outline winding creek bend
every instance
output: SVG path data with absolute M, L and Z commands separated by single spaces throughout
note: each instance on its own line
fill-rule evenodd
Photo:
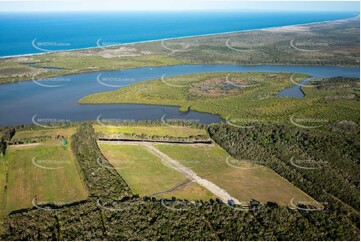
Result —
M 161 78 L 164 74 L 168 77 L 186 74 L 214 72 L 279 72 L 302 73 L 310 75 L 315 78 L 340 76 L 349 77 L 359 77 L 360 72 L 358 67 L 299 66 L 278 66 L 266 65 L 250 66 L 228 65 L 178 65 L 171 66 L 148 68 L 140 68 L 116 71 L 85 73 L 51 78 L 45 81 L 37 80 L 35 76 L 32 81 L 0 85 L 0 125 L 11 125 L 54 122 L 59 121 L 78 121 L 103 119 L 117 121 L 150 120 L 159 120 L 166 115 L 167 119 L 182 119 L 204 123 L 211 123 L 224 121 L 215 115 L 191 111 L 184 113 L 179 111 L 178 107 L 172 106 L 126 104 L 96 105 L 78 105 L 78 100 L 87 95 L 94 93 L 114 90 L 137 82 Z M 284 96 L 299 97 L 300 89 L 298 85 L 290 91 L 283 90 L 279 95 Z

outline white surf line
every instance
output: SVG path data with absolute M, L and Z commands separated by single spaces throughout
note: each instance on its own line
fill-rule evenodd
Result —
M 183 174 L 188 178 L 196 182 L 200 185 L 208 190 L 218 197 L 222 201 L 227 204 L 229 200 L 233 200 L 235 204 L 241 204 L 237 199 L 233 197 L 226 191 L 215 184 L 207 180 L 200 177 L 192 170 L 186 167 L 180 163 L 178 161 L 171 158 L 162 152 L 157 149 L 153 146 L 149 144 L 144 144 L 145 147 L 152 153 L 156 155 L 162 159 L 170 166 Z

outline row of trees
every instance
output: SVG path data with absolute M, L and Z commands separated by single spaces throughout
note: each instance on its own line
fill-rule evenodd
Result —
M 16 132 L 14 128 L 2 128 L 4 129 L 0 130 L 0 154 L 3 155 L 5 154 L 7 146 L 12 138 L 15 134 L 15 132 Z

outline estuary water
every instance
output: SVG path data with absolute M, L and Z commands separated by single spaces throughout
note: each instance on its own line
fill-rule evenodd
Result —
M 182 119 L 204 123 L 211 123 L 223 121 L 218 116 L 200 112 L 190 111 L 185 113 L 179 111 L 178 107 L 153 105 L 116 104 L 102 105 L 78 105 L 78 100 L 87 95 L 94 93 L 114 90 L 137 82 L 186 74 L 216 72 L 224 72 L 225 76 L 230 72 L 279 72 L 302 73 L 317 77 L 332 77 L 336 76 L 353 77 L 359 77 L 360 71 L 358 67 L 299 66 L 283 66 L 269 65 L 250 66 L 228 65 L 178 65 L 160 67 L 131 69 L 125 70 L 77 74 L 52 78 L 45 80 L 37 80 L 35 76 L 31 81 L 0 85 L 0 125 L 9 125 L 41 123 L 60 121 L 104 120 L 123 121 L 146 120 L 157 120 Z M 299 85 L 295 90 L 299 89 Z

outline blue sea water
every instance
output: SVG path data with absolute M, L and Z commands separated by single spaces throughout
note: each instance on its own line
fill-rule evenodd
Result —
M 187 12 L 107 12 L 57 13 L 0 13 L 0 56 L 6 56 L 39 53 L 43 53 L 41 49 L 55 51 L 93 47 L 97 47 L 97 40 L 102 45 L 130 43 L 142 41 L 156 40 L 169 38 L 190 36 L 256 29 L 316 22 L 348 18 L 358 16 L 359 12 L 281 12 L 239 11 L 191 11 Z

